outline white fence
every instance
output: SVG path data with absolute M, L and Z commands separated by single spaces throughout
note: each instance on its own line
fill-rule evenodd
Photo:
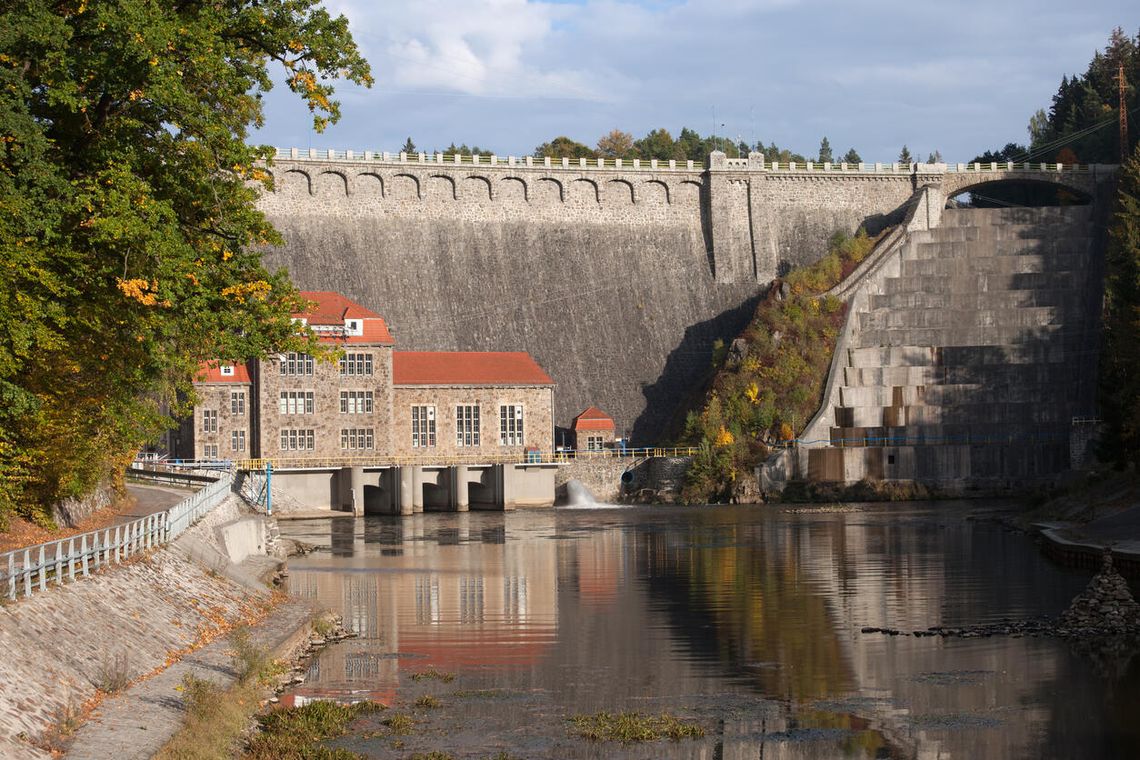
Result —
M 37 591 L 45 591 L 50 583 L 58 585 L 90 574 L 106 565 L 118 564 L 127 558 L 171 541 L 219 504 L 230 494 L 233 478 L 232 473 L 224 472 L 187 498 L 169 509 L 129 522 L 5 553 L 0 555 L 0 588 L 9 600 L 16 600 L 21 593 L 26 597 Z M 176 475 L 131 471 L 129 475 L 146 479 L 178 480 Z M 196 484 L 202 481 L 183 478 L 181 484 Z

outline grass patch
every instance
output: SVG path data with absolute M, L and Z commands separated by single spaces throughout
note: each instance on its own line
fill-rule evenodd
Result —
M 212 681 L 186 675 L 180 687 L 185 710 L 185 720 L 182 728 L 155 757 L 159 760 L 212 760 L 233 757 L 237 739 L 246 726 L 251 712 L 257 708 L 257 686 L 251 682 L 243 682 L 228 691 Z
M 327 617 L 320 617 L 313 620 L 312 625 L 313 632 L 319 636 L 326 639 L 336 631 L 337 626 L 335 621 Z
M 360 716 L 382 708 L 373 703 L 363 702 L 351 705 L 344 705 L 323 701 L 315 701 L 301 707 L 276 710 L 257 719 L 262 731 L 250 740 L 242 757 L 246 760 L 298 760 L 317 757 L 323 760 L 350 760 L 359 756 L 343 749 L 331 749 L 321 746 L 321 742 L 343 735 L 351 722 Z
M 411 717 L 402 713 L 396 713 L 383 720 L 382 724 L 386 726 L 392 734 L 396 734 L 400 735 L 410 733 L 415 723 Z
M 411 756 L 409 760 L 454 760 L 453 756 L 449 753 L 438 751 L 433 751 L 426 753 L 416 753 Z
M 683 720 L 667 713 L 656 715 L 646 715 L 634 712 L 612 713 L 600 712 L 590 715 L 575 715 L 570 718 L 573 733 L 591 741 L 619 742 L 625 744 L 652 741 L 667 738 L 676 741 L 686 738 L 696 739 L 704 736 L 704 729 L 695 722 Z
M 444 683 L 451 683 L 455 678 L 454 673 L 441 672 L 433 668 L 417 673 L 411 675 L 411 679 L 417 682 L 425 680 L 438 680 Z
M 416 699 L 414 703 L 416 707 L 434 709 L 442 706 L 442 702 L 437 697 L 430 695 L 423 695 Z

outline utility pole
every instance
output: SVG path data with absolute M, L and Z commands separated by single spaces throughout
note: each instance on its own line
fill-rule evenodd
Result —
M 1128 130 L 1126 100 L 1126 82 L 1124 70 L 1124 64 L 1122 60 L 1119 65 L 1117 77 L 1119 88 L 1118 108 L 1119 114 L 1120 163 L 1123 165 L 1127 160 L 1128 156 Z

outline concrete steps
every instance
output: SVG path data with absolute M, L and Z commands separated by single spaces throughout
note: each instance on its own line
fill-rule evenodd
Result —
M 829 439 L 840 453 L 813 453 L 808 467 L 849 481 L 865 477 L 943 480 L 1040 476 L 1067 468 L 1067 435 L 1072 417 L 1084 414 L 1092 393 L 1089 367 L 1097 350 L 1095 310 L 1090 308 L 1091 277 L 1100 275 L 1094 259 L 1096 236 L 1089 207 L 1035 209 L 945 210 L 940 227 L 908 235 L 897 275 L 881 281 L 863 313 L 853 314 L 855 343 L 848 349 Z

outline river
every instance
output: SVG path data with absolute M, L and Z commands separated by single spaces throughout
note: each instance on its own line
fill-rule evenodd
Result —
M 311 554 L 290 560 L 289 591 L 338 611 L 356 638 L 331 646 L 312 662 L 306 682 L 285 700 L 371 698 L 407 712 L 417 723 L 407 735 L 393 735 L 377 717 L 336 744 L 371 757 L 400 757 L 435 751 L 456 758 L 917 758 L 1140 758 L 1140 657 L 1094 657 L 1053 638 L 997 636 L 971 639 L 861 634 L 864 625 L 911 631 L 1059 614 L 1090 579 L 1090 572 L 1060 567 L 1041 556 L 1030 537 L 1005 528 L 993 518 L 1001 507 L 949 502 L 932 504 L 875 504 L 828 510 L 753 506 L 597 508 L 282 522 L 282 534 L 321 547 Z M 569 716 L 604 711 L 670 712 L 697 721 L 707 732 L 701 739 L 623 745 L 592 743 L 571 734 Z M 431 670 L 455 676 L 454 681 L 411 678 Z M 439 707 L 412 704 L 429 694 Z

